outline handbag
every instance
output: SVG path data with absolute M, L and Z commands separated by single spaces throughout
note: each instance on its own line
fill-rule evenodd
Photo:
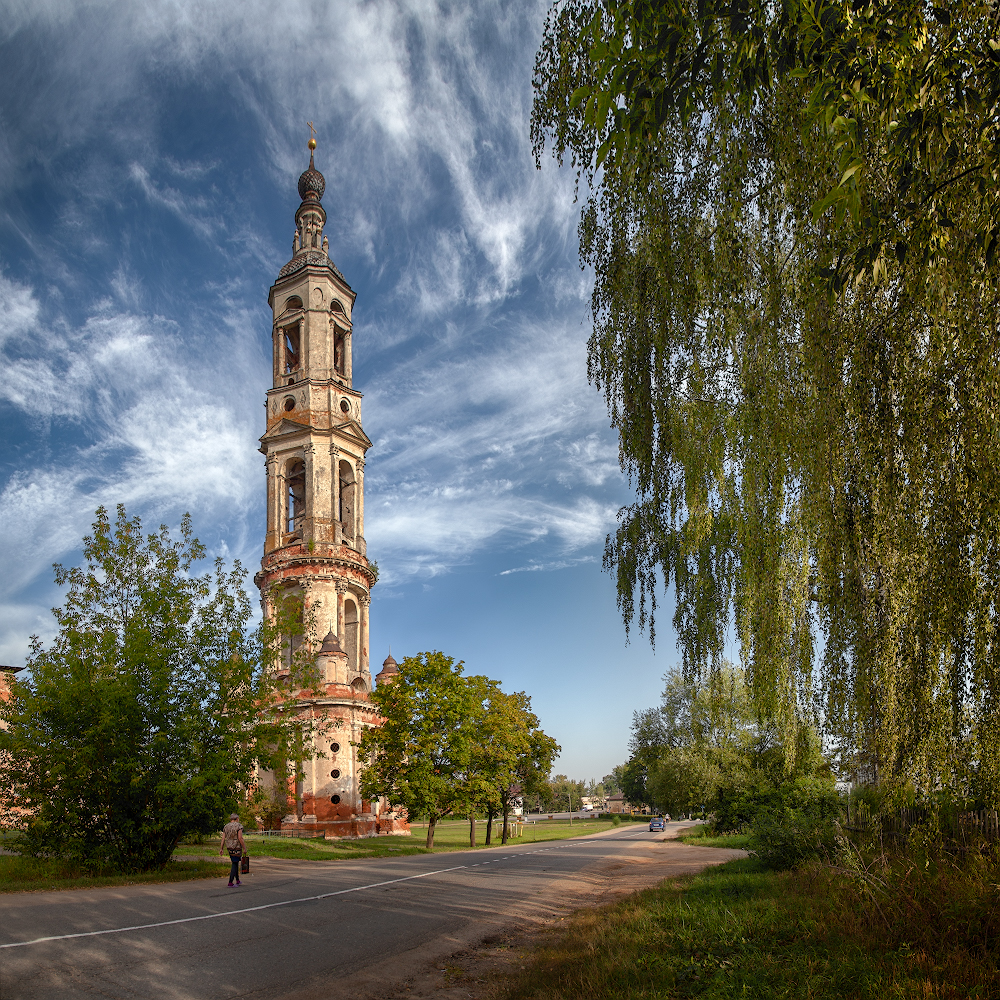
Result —
M 249 874 L 249 854 L 244 854 L 241 859 L 240 868 L 241 874 Z

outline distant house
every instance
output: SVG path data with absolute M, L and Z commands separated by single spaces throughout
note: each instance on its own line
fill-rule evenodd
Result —
M 613 794 L 607 798 L 607 811 L 613 814 L 621 814 L 629 812 L 630 808 L 628 804 L 625 800 L 623 794 L 619 792 Z

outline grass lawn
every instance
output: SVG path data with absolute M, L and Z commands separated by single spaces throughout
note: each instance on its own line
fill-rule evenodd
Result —
M 118 874 L 96 875 L 87 874 L 83 867 L 62 861 L 40 860 L 15 856 L 0 856 L 0 892 L 9 892 L 56 889 L 83 888 L 169 882 L 219 876 L 226 873 L 221 866 L 207 861 L 173 861 L 162 871 L 140 874 Z
M 776 997 L 827 1000 L 850 998 L 984 998 L 1000 996 L 997 938 L 999 929 L 997 861 L 986 861 L 982 871 L 950 869 L 947 860 L 917 873 L 903 865 L 875 881 L 857 882 L 841 872 L 816 865 L 796 872 L 770 873 L 752 858 L 710 868 L 698 876 L 638 893 L 614 905 L 577 913 L 563 930 L 552 931 L 504 989 L 505 1000 L 582 1000 L 586 998 L 705 998 L 711 1000 Z
M 446 852 L 469 849 L 469 823 L 465 820 L 438 822 L 435 832 L 434 848 L 429 851 L 425 848 L 426 823 L 412 823 L 412 836 L 387 836 L 354 840 L 327 841 L 321 838 L 308 839 L 253 836 L 252 832 L 245 835 L 249 855 L 308 860 L 338 860 L 356 858 L 385 857 Z M 612 820 L 554 820 L 540 819 L 534 823 L 524 823 L 520 837 L 510 839 L 509 844 L 566 839 L 612 829 L 615 825 Z M 201 844 L 185 843 L 178 846 L 175 854 L 181 856 L 203 855 L 207 857 L 218 856 L 218 839 Z M 493 842 L 490 848 L 485 847 L 485 822 L 477 822 L 477 849 L 499 849 L 502 824 L 494 824 Z

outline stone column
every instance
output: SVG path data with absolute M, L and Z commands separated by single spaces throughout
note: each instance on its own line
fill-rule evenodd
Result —
M 316 449 L 314 444 L 311 442 L 305 445 L 303 452 L 305 471 L 304 475 L 305 511 L 305 516 L 303 524 L 302 541 L 307 542 L 315 539 L 315 524 L 316 510 L 315 497 L 316 493 L 315 486 L 315 461 Z
M 369 615 L 370 595 L 366 593 L 358 595 L 359 613 L 360 643 L 361 647 L 359 668 L 364 673 L 370 673 L 369 664 Z
M 277 475 L 278 477 L 278 461 L 276 455 L 268 454 L 265 460 L 267 483 L 267 521 L 265 551 L 276 547 L 280 536 L 280 532 L 278 503 L 279 497 Z
M 348 589 L 346 581 L 338 579 L 336 582 L 337 602 L 336 612 L 337 618 L 336 627 L 335 631 L 342 649 L 346 652 L 347 647 L 346 642 L 346 633 L 344 625 L 344 603 L 345 595 Z
M 344 339 L 344 352 L 345 356 L 344 363 L 344 374 L 349 385 L 352 384 L 352 360 L 351 337 L 352 332 L 350 326 L 345 330 Z
M 362 457 L 358 459 L 356 467 L 356 540 L 355 544 L 360 550 L 362 545 L 361 541 L 364 537 L 364 477 L 365 459 Z
M 339 447 L 331 441 L 329 448 L 331 465 L 331 498 L 332 508 L 331 521 L 333 528 L 333 535 L 332 539 L 335 544 L 340 544 L 342 540 L 342 527 L 340 523 L 340 512 L 339 508 L 340 488 L 339 460 L 340 452 Z

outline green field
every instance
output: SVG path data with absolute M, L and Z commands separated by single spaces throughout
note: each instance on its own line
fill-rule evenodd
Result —
M 255 836 L 252 832 L 245 835 L 249 855 L 308 860 L 334 860 L 448 852 L 469 849 L 469 825 L 467 820 L 438 822 L 435 833 L 434 848 L 429 851 L 425 848 L 426 823 L 413 823 L 411 836 L 387 836 L 354 840 L 326 841 L 321 838 L 305 839 Z M 591 834 L 614 828 L 616 824 L 611 819 L 575 820 L 540 820 L 523 824 L 520 836 L 510 838 L 510 844 L 558 840 Z M 201 844 L 185 843 L 178 846 L 174 856 L 218 856 L 218 841 L 207 841 Z M 488 850 L 500 847 L 501 824 L 494 824 L 492 844 L 488 849 L 485 844 L 485 822 L 477 822 L 477 850 Z

